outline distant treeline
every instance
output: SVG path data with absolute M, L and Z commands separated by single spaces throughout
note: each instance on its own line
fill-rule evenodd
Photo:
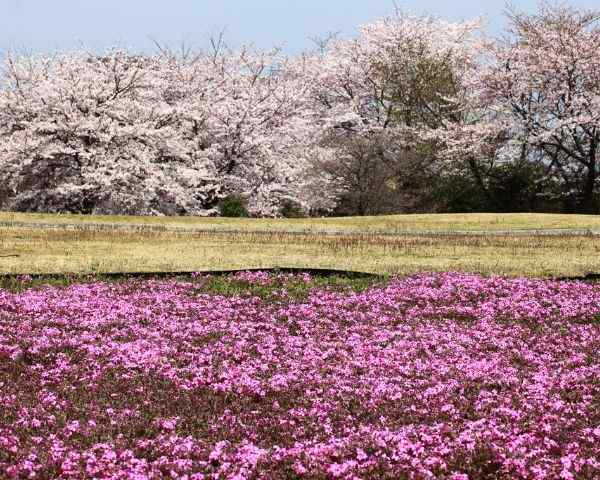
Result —
M 6 54 L 1 72 L 0 117 L 0 210 L 113 214 L 267 216 L 346 215 L 421 212 L 504 212 L 535 211 L 598 213 L 600 209 L 598 180 L 600 155 L 600 12 L 580 10 L 561 4 L 542 4 L 534 15 L 510 10 L 504 40 L 486 39 L 479 21 L 452 22 L 398 11 L 362 27 L 355 38 L 330 37 L 316 43 L 315 49 L 290 58 L 278 50 L 262 51 L 249 47 L 232 50 L 218 37 L 207 51 L 174 51 L 159 45 L 156 54 L 144 55 L 113 48 L 102 55 L 81 51 L 42 55 Z

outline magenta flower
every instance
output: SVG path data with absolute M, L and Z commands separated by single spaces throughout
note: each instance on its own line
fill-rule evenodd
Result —
M 64 288 L 45 287 L 14 293 L 0 289 L 0 477 L 19 478 L 272 478 L 450 478 L 600 478 L 600 285 L 493 277 L 454 273 L 434 273 L 396 279 L 358 294 L 313 288 L 305 300 L 263 301 L 258 297 L 197 294 L 197 282 L 161 281 L 80 284 Z M 233 277 L 258 282 L 280 282 L 273 275 L 252 273 Z

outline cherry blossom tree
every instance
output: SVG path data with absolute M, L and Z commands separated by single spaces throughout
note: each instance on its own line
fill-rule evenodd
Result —
M 220 186 L 214 181 L 214 169 L 202 151 L 187 151 L 178 140 L 177 112 L 156 93 L 157 73 L 162 67 L 155 59 L 132 55 L 120 50 L 113 50 L 101 56 L 81 52 L 35 57 L 17 57 L 9 54 L 5 64 L 4 76 L 6 84 L 0 95 L 0 163 L 4 178 L 2 194 L 5 208 L 32 210 L 114 213 L 171 214 L 182 213 L 205 214 Z
M 488 61 L 480 71 L 473 88 L 478 100 L 478 111 L 488 112 L 483 120 L 452 134 L 459 149 L 469 143 L 474 150 L 489 145 L 489 138 L 500 135 L 510 140 L 504 147 L 510 149 L 512 160 L 525 157 L 529 160 L 541 162 L 546 168 L 548 181 L 554 182 L 563 197 L 574 200 L 576 210 L 590 213 L 599 211 L 597 201 L 600 153 L 600 23 L 600 11 L 577 10 L 564 3 L 542 3 L 537 13 L 530 15 L 512 9 L 508 16 L 510 23 L 507 38 L 498 42 L 489 42 L 487 46 Z
M 409 188 L 416 188 L 419 182 L 406 182 L 406 177 L 419 178 L 433 174 L 441 130 L 462 122 L 466 111 L 465 94 L 473 70 L 477 68 L 480 24 L 478 20 L 456 23 L 447 22 L 428 16 L 412 16 L 397 10 L 393 14 L 362 27 L 357 37 L 352 39 L 331 38 L 312 54 L 304 57 L 302 62 L 308 63 L 316 79 L 311 96 L 314 126 L 323 132 L 316 138 L 326 138 L 328 147 L 337 150 L 337 155 L 330 155 L 323 160 L 315 158 L 325 171 L 338 173 L 348 193 L 355 192 L 358 212 L 377 211 L 377 207 L 366 205 L 362 199 L 369 198 L 373 200 L 391 195 L 400 183 Z M 365 152 L 365 145 L 372 145 L 370 152 Z
M 290 60 L 278 50 L 260 52 L 247 47 L 234 52 L 219 44 L 210 55 L 205 58 L 203 68 L 212 75 L 205 83 L 210 90 L 203 96 L 197 97 L 192 109 L 205 115 L 209 141 L 215 148 L 213 159 L 217 172 L 227 191 L 238 193 L 247 199 L 250 211 L 263 215 L 276 215 L 283 200 L 294 201 L 304 210 L 331 208 L 334 201 L 327 189 L 314 196 L 314 185 L 325 187 L 328 181 L 325 175 L 315 179 L 313 171 L 309 176 L 307 158 L 312 128 L 310 118 L 304 111 L 307 105 L 305 99 L 313 80 L 304 70 L 290 69 Z
M 46 56 L 29 57 L 8 55 L 3 70 L 4 87 L 0 93 L 0 162 L 5 178 L 0 196 L 3 208 L 23 210 L 65 211 L 104 213 L 177 214 L 215 215 L 217 202 L 226 195 L 237 194 L 245 198 L 252 213 L 259 215 L 277 215 L 280 203 L 291 198 L 304 210 L 332 208 L 333 195 L 314 195 L 314 185 L 326 187 L 327 177 L 307 176 L 306 152 L 302 150 L 308 130 L 299 112 L 307 88 L 308 76 L 288 73 L 286 57 L 279 52 L 259 52 L 249 48 L 233 51 L 216 44 L 212 51 L 177 55 L 163 48 L 157 55 L 134 55 L 122 50 L 112 50 L 101 56 L 83 51 Z
M 101 55 L 84 50 L 37 56 L 7 55 L 1 68 L 0 107 L 0 208 L 20 210 L 155 214 L 217 215 L 219 202 L 230 194 L 243 199 L 252 215 L 277 216 L 287 204 L 306 213 L 327 212 L 349 198 L 359 213 L 381 213 L 384 205 L 372 203 L 386 198 L 385 211 L 394 210 L 403 201 L 401 193 L 426 191 L 425 184 L 453 175 L 469 175 L 494 204 L 489 177 L 502 165 L 534 165 L 546 169 L 541 181 L 577 202 L 579 210 L 597 211 L 600 132 L 600 14 L 573 9 L 563 4 L 542 4 L 538 13 L 531 15 L 511 11 L 509 35 L 499 42 L 483 39 L 480 21 L 450 22 L 427 16 L 415 16 L 399 11 L 361 27 L 354 38 L 332 37 L 310 52 L 291 58 L 278 49 L 262 51 L 247 45 L 233 50 L 218 38 L 207 51 L 173 51 L 158 44 L 157 54 L 141 55 L 114 48 Z

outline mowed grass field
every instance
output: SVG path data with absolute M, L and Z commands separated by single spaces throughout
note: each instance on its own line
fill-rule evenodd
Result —
M 30 224 L 40 224 L 92 226 L 98 225 L 109 226 L 120 225 L 138 227 L 232 231 L 302 232 L 313 233 L 331 232 L 364 233 L 450 232 L 462 232 L 554 230 L 558 232 L 562 230 L 586 230 L 600 232 L 600 215 L 534 214 L 497 214 L 493 213 L 475 214 L 429 214 L 347 217 L 284 219 L 263 218 L 259 219 L 231 218 L 124 216 L 106 216 L 63 214 L 39 214 L 0 212 L 0 225 L 25 223 Z
M 322 268 L 385 274 L 408 274 L 420 271 L 462 271 L 513 276 L 556 277 L 579 276 L 600 271 L 600 216 L 524 214 L 400 215 L 390 216 L 311 219 L 240 219 L 173 217 L 125 217 L 0 213 L 0 273 L 22 274 L 182 271 L 201 271 L 258 268 Z

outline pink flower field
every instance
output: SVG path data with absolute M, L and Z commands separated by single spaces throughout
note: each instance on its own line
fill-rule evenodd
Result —
M 202 288 L 210 278 L 201 275 L 186 279 L 74 284 L 66 287 L 35 287 L 16 292 L 0 289 L 0 478 L 199 479 L 290 479 L 294 478 L 391 479 L 600 479 L 600 286 L 582 283 L 483 277 L 458 273 L 422 274 L 378 284 L 360 292 L 318 285 L 308 276 L 274 277 L 260 273 L 237 274 L 231 281 L 273 289 L 271 296 L 248 294 L 223 295 Z M 306 296 L 289 294 L 293 283 L 306 283 Z

